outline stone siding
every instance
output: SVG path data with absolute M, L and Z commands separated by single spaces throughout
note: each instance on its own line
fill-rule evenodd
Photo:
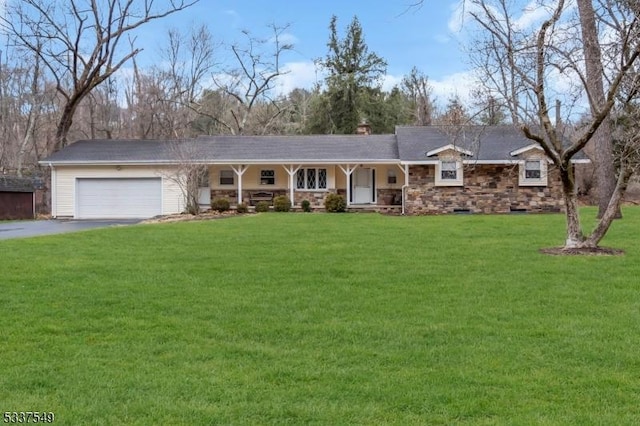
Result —
M 400 189 L 385 188 L 381 188 L 377 190 L 377 205 L 402 205 L 402 190 Z
M 226 198 L 230 203 L 233 206 L 237 205 L 238 190 L 234 190 L 226 189 L 221 190 L 219 189 L 211 189 L 211 200 L 222 198 Z M 278 196 L 284 195 L 289 197 L 289 190 L 270 190 L 261 188 L 261 189 L 242 190 L 243 200 L 243 204 L 249 205 L 251 193 L 260 192 L 272 192 L 274 198 Z
M 476 165 L 464 167 L 464 186 L 455 187 L 435 186 L 435 165 L 410 166 L 409 177 L 410 186 L 406 189 L 406 197 L 405 212 L 410 215 L 433 214 L 442 214 L 459 212 L 482 213 L 508 213 L 514 211 L 541 212 L 561 212 L 565 206 L 558 171 L 549 165 L 548 186 L 518 186 L 518 165 Z
M 295 205 L 301 205 L 303 200 L 309 200 L 311 208 L 317 208 L 321 207 L 324 208 L 324 202 L 327 195 L 336 192 L 332 190 L 310 191 L 309 190 L 301 191 L 295 190 L 294 195 Z

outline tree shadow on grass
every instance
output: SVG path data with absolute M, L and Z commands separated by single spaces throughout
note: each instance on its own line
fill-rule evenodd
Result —
M 624 250 L 603 247 L 589 248 L 572 248 L 554 247 L 552 248 L 545 248 L 538 250 L 543 254 L 559 256 L 619 256 L 625 254 Z

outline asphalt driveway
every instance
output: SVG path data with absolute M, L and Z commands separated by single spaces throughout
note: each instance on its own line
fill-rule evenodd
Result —
M 22 238 L 45 235 L 75 232 L 83 230 L 99 228 L 120 225 L 129 225 L 138 223 L 142 220 L 135 219 L 130 220 L 44 220 L 22 221 L 0 222 L 0 240 L 16 238 Z

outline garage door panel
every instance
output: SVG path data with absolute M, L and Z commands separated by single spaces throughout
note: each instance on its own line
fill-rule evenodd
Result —
M 77 201 L 76 218 L 147 218 L 162 214 L 162 183 L 160 178 L 79 178 L 76 182 L 76 193 Z

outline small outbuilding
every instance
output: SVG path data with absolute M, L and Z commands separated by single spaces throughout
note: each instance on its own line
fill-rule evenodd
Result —
M 25 178 L 9 176 L 0 176 L 0 220 L 34 219 L 35 215 L 35 188 L 33 180 L 29 178 Z

